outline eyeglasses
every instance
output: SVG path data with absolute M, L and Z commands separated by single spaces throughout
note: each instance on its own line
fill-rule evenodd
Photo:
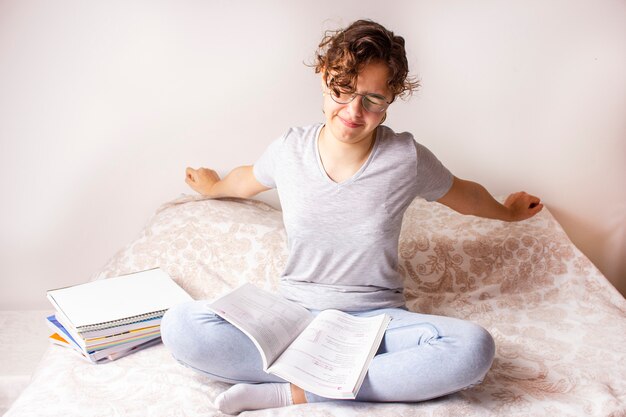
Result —
M 392 102 L 387 102 L 385 97 L 380 95 L 371 93 L 365 94 L 359 93 L 352 91 L 341 90 L 337 88 L 329 87 L 328 90 L 329 94 L 333 101 L 339 104 L 347 104 L 353 101 L 357 96 L 361 96 L 361 104 L 366 111 L 374 113 L 381 113 L 385 111 Z

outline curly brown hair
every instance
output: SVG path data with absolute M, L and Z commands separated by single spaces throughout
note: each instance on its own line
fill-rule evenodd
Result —
M 329 87 L 338 89 L 349 90 L 353 88 L 359 72 L 367 64 L 374 61 L 382 62 L 389 68 L 389 78 L 386 84 L 393 95 L 393 100 L 397 96 L 404 96 L 409 95 L 419 87 L 419 82 L 408 75 L 408 62 L 406 56 L 404 37 L 398 36 L 381 25 L 370 20 L 358 20 L 346 28 L 335 31 L 327 31 L 319 46 L 314 66 L 316 73 L 322 73 L 324 79 Z

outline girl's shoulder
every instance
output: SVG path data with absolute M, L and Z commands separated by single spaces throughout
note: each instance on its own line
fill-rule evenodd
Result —
M 382 125 L 379 127 L 380 131 L 378 135 L 380 143 L 384 148 L 391 149 L 401 152 L 405 152 L 413 150 L 418 145 L 413 136 L 410 132 L 396 132 L 386 126 Z
M 415 140 L 413 134 L 409 132 L 403 131 L 405 132 L 396 132 L 389 127 L 384 125 L 380 125 L 378 129 L 380 130 L 379 136 L 382 140 L 392 142 L 407 144 L 410 144 L 416 141 Z
M 288 128 L 278 140 L 284 145 L 291 148 L 305 146 L 315 141 L 323 124 L 319 123 L 306 126 L 294 127 Z

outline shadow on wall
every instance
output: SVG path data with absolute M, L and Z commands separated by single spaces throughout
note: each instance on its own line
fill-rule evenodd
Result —
M 626 296 L 626 247 L 626 203 L 617 206 L 611 211 L 611 215 L 605 220 L 604 227 L 594 224 L 570 211 L 554 206 L 547 207 L 563 227 L 571 240 L 600 270 L 622 295 Z

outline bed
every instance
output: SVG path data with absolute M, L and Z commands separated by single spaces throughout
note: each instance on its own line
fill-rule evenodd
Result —
M 405 280 L 408 305 L 411 310 L 472 320 L 488 329 L 498 345 L 494 364 L 481 385 L 439 399 L 415 404 L 378 404 L 350 402 L 311 404 L 243 413 L 247 416 L 308 416 L 319 417 L 386 416 L 403 417 L 444 416 L 626 416 L 626 301 L 569 239 L 547 208 L 530 220 L 514 224 L 460 215 L 441 205 L 415 199 L 405 214 L 399 250 L 400 271 Z M 183 196 L 160 207 L 138 238 L 116 253 L 94 280 L 160 266 L 196 299 L 211 299 L 247 281 L 270 290 L 276 289 L 277 279 L 286 260 L 286 238 L 280 212 L 257 200 L 208 200 L 198 196 Z M 6 413 L 5 417 L 46 416 L 183 416 L 187 417 L 223 415 L 212 406 L 215 398 L 228 384 L 207 381 L 204 377 L 178 364 L 161 344 L 107 364 L 93 366 L 65 348 L 50 345 L 28 385 Z

